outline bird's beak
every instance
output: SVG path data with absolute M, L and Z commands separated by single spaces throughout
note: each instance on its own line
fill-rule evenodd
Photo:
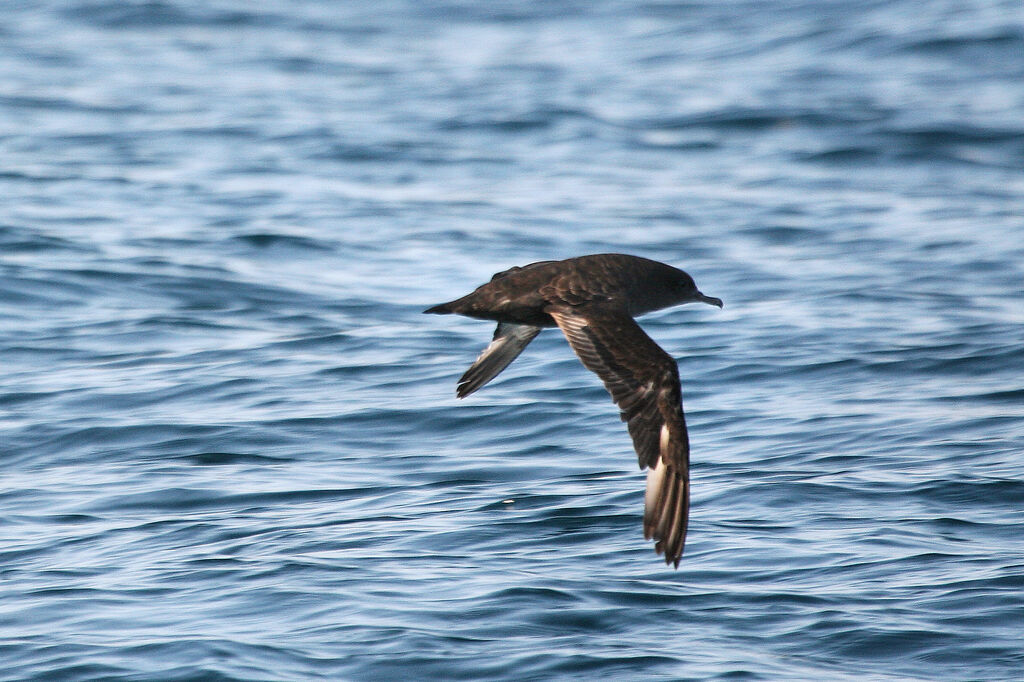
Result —
M 696 300 L 712 305 L 723 308 L 723 301 L 719 298 L 707 296 L 702 293 L 698 291 Z

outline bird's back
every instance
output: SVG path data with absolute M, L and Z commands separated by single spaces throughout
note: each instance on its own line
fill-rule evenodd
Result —
M 491 280 L 467 296 L 433 308 L 431 312 L 460 314 L 478 318 L 548 327 L 555 326 L 554 320 L 543 309 L 552 304 L 581 305 L 595 301 L 610 305 L 622 305 L 632 316 L 670 305 L 671 282 L 682 273 L 670 266 L 643 258 L 624 254 L 597 254 L 556 261 L 543 261 L 497 273 Z

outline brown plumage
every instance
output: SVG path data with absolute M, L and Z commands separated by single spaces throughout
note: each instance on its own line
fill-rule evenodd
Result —
M 659 262 L 622 254 L 598 254 L 558 261 L 544 261 L 503 271 L 465 297 L 427 309 L 426 313 L 457 314 L 499 322 L 492 341 L 458 382 L 457 395 L 462 398 L 482 387 L 508 366 L 543 328 L 558 326 L 585 367 L 597 374 L 619 408 L 626 423 L 642 468 L 648 468 L 644 518 L 644 537 L 656 539 L 655 551 L 664 554 L 666 562 L 677 567 L 684 548 L 689 506 L 689 449 L 677 363 L 634 322 L 635 316 L 674 305 L 698 301 L 722 307 L 722 300 L 701 294 L 687 273 Z

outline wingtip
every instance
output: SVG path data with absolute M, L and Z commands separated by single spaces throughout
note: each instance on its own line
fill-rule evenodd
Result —
M 673 555 L 666 554 L 666 564 L 671 564 L 677 571 L 683 554 L 685 542 L 685 538 L 680 538 L 680 545 Z
M 678 571 L 679 564 L 681 560 L 682 553 L 682 547 L 679 548 L 678 552 L 674 554 L 666 549 L 664 541 L 658 541 L 655 546 L 655 550 L 658 555 L 664 555 L 664 559 L 667 566 L 671 566 Z
M 473 373 L 473 366 L 463 374 L 458 383 L 456 389 L 456 397 L 460 399 L 464 398 L 470 395 L 480 388 L 483 384 L 479 381 L 479 377 Z
M 647 489 L 645 493 L 645 504 L 643 528 L 645 539 L 655 539 L 655 552 L 659 555 L 663 555 L 666 565 L 678 568 L 685 545 L 689 504 L 688 486 L 685 474 L 659 460 L 648 471 Z M 661 444 L 663 449 L 670 443 L 668 430 L 663 427 Z

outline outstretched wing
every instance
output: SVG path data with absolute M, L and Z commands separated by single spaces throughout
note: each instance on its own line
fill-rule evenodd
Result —
M 657 540 L 655 550 L 665 555 L 666 562 L 677 567 L 683 551 L 688 520 L 689 496 L 689 442 L 682 407 L 678 368 L 674 359 L 658 346 L 625 311 L 589 306 L 552 305 L 545 310 L 553 317 L 584 366 L 598 375 L 620 409 L 622 420 L 626 422 L 641 466 L 648 468 L 644 518 L 644 538 Z
M 498 323 L 492 342 L 484 350 L 459 380 L 456 396 L 463 398 L 479 389 L 496 376 L 513 361 L 541 330 L 541 327 L 508 323 Z

